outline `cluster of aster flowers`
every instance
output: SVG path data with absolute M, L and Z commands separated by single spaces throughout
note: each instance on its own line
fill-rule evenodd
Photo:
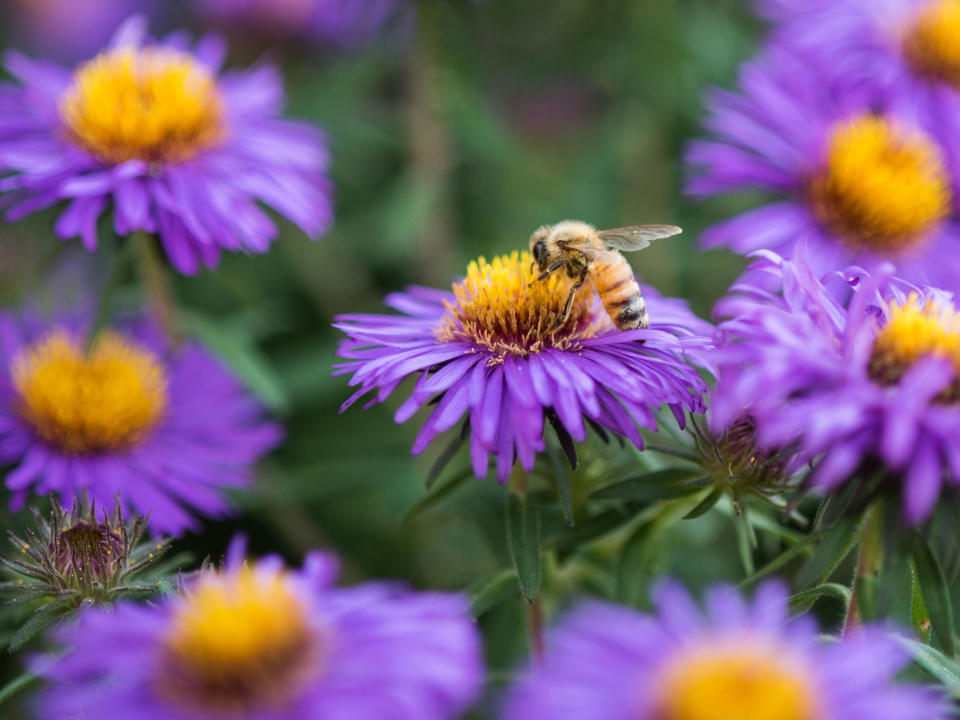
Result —
M 477 478 L 532 472 L 552 433 L 573 463 L 588 432 L 627 439 L 639 450 L 663 421 L 687 430 L 690 417 L 707 411 L 707 370 L 717 376 L 707 427 L 695 417 L 686 456 L 713 487 L 688 518 L 722 493 L 780 495 L 800 477 L 828 492 L 867 475 L 901 495 L 907 523 L 928 519 L 945 485 L 960 485 L 960 316 L 951 293 L 959 277 L 957 224 L 960 5 L 954 0 L 825 3 L 765 0 L 760 7 L 776 25 L 770 47 L 742 73 L 742 92 L 715 92 L 708 124 L 715 137 L 691 147 L 692 193 L 715 194 L 750 186 L 778 192 L 782 200 L 713 228 L 704 241 L 753 252 L 754 264 L 716 309 L 718 327 L 696 317 L 684 303 L 641 285 L 651 326 L 620 331 L 595 288 L 562 272 L 539 274 L 527 251 L 474 261 L 450 289 L 414 287 L 387 296 L 390 315 L 341 315 L 334 324 L 344 334 L 335 370 L 356 390 L 342 405 L 385 403 L 406 382 L 410 393 L 394 410 L 397 424 L 424 413 L 413 455 L 456 426 Z M 37 606 L 13 645 L 73 611 L 83 612 L 52 635 L 54 652 L 31 657 L 29 669 L 48 683 L 35 700 L 38 718 L 454 720 L 478 701 L 485 683 L 481 641 L 467 597 L 375 582 L 337 588 L 337 560 L 312 551 L 296 571 L 276 557 L 248 560 L 243 541 L 233 544 L 224 563 L 166 583 L 149 573 L 167 541 L 140 541 L 147 531 L 177 533 L 230 511 L 227 490 L 249 486 L 256 461 L 279 443 L 282 432 L 236 378 L 203 348 L 147 316 L 21 313 L 0 313 L 0 457 L 15 510 L 36 494 L 52 495 L 53 514 L 13 543 L 20 555 L 4 562 L 15 603 Z M 215 266 L 222 251 L 265 252 L 277 231 L 267 207 L 316 237 L 332 222 L 325 142 L 316 129 L 281 118 L 282 93 L 277 72 L 267 64 L 245 73 L 220 72 L 225 47 L 219 39 L 150 38 L 136 17 L 122 25 L 106 49 L 70 70 L 13 54 L 6 64 L 15 82 L 0 85 L 0 198 L 11 220 L 57 205 L 56 235 L 98 251 L 97 225 L 109 215 L 115 235 L 155 238 L 171 266 L 187 275 Z M 582 605 L 556 627 L 537 661 L 507 690 L 498 714 L 508 720 L 637 720 L 935 720 L 950 712 L 940 692 L 895 680 L 907 660 L 902 637 L 868 624 L 832 643 L 820 642 L 811 619 L 789 617 L 787 590 L 776 582 L 760 586 L 751 604 L 726 585 L 707 592 L 705 614 L 685 591 L 667 582 L 654 592 L 656 615 L 595 603 Z M 279 27 L 356 43 L 371 38 L 398 10 L 393 0 L 358 3 L 207 0 L 208 10 L 262 25 L 266 11 Z M 517 578 L 529 602 L 529 575 L 539 576 L 539 546 L 534 568 L 517 560 Z

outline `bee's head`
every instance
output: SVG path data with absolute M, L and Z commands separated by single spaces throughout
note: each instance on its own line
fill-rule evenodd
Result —
M 544 225 L 537 229 L 532 235 L 530 241 L 530 251 L 534 262 L 541 270 L 546 269 L 548 253 L 546 247 L 546 241 L 552 227 Z

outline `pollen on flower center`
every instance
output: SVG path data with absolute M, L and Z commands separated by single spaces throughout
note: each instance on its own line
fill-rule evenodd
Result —
M 599 300 L 589 282 L 578 290 L 568 320 L 554 329 L 555 324 L 562 318 L 566 301 L 573 283 L 561 268 L 542 281 L 535 280 L 540 273 L 533 268 L 529 252 L 516 252 L 498 257 L 489 263 L 482 257 L 469 264 L 466 278 L 453 286 L 456 301 L 447 303 L 447 312 L 437 331 L 438 340 L 471 342 L 494 353 L 493 363 L 510 354 L 526 356 L 550 348 L 568 349 L 577 346 L 579 341 L 614 328 L 602 307 L 597 311 Z
M 186 160 L 221 140 L 224 133 L 222 105 L 213 75 L 189 54 L 168 48 L 148 47 L 142 49 L 122 48 L 103 53 L 78 68 L 71 85 L 60 100 L 60 113 L 70 139 L 105 162 L 120 163 L 133 159 L 168 163 Z
M 911 248 L 922 242 L 934 227 L 949 214 L 951 201 L 950 185 L 940 150 L 934 141 L 919 131 L 907 131 L 878 116 L 867 115 L 840 124 L 833 129 L 828 143 L 825 167 L 810 182 L 810 194 L 814 212 L 822 223 L 856 249 L 866 249 L 880 254 L 891 255 Z
M 903 304 L 890 305 L 888 320 L 875 339 L 868 370 L 871 377 L 882 385 L 895 385 L 916 361 L 936 356 L 947 360 L 957 369 L 958 377 L 936 399 L 941 402 L 960 402 L 960 313 L 947 301 L 922 300 L 913 292 Z
M 135 445 L 161 418 L 167 406 L 167 380 L 161 361 L 149 351 L 132 343 L 114 332 L 103 332 L 89 351 L 85 351 L 80 342 L 65 331 L 58 330 L 23 350 L 12 362 L 12 381 L 18 396 L 20 414 L 44 440 L 64 452 L 81 454 L 121 450 Z
M 165 641 L 162 670 L 156 684 L 157 692 L 171 702 L 192 710 L 215 714 L 280 706 L 288 702 L 309 677 L 318 660 L 317 636 L 309 627 L 304 607 L 293 591 L 287 576 L 244 567 L 239 570 L 207 575 L 195 585 L 174 615 Z
M 747 648 L 723 648 L 692 653 L 680 658 L 671 665 L 659 687 L 660 699 L 655 720 L 817 720 L 819 716 L 815 703 L 815 689 L 802 669 L 784 661 L 771 649 Z
M 905 59 L 915 71 L 928 77 L 948 83 L 960 90 L 960 0 L 931 0 L 924 9 L 919 12 L 903 39 L 902 50 Z

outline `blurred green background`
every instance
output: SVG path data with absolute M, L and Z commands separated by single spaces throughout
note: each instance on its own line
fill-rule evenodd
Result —
M 343 558 L 345 581 L 397 577 L 421 588 L 463 589 L 510 566 L 503 529 L 503 490 L 493 478 L 470 482 L 411 518 L 408 512 L 425 497 L 424 478 L 445 443 L 440 439 L 423 456 L 411 459 L 408 453 L 422 416 L 396 427 L 391 418 L 405 388 L 384 405 L 337 414 L 348 394 L 345 378 L 329 376 L 339 335 L 329 324 L 338 312 L 382 312 L 382 295 L 415 282 L 447 287 L 472 258 L 522 248 L 538 225 L 573 217 L 604 227 L 640 223 L 676 223 L 685 234 L 629 258 L 638 272 L 665 294 L 683 297 L 704 317 L 745 263 L 724 251 L 701 252 L 696 245 L 699 230 L 735 211 L 733 200 L 699 205 L 683 197 L 683 149 L 699 129 L 704 91 L 710 84 L 732 85 L 738 64 L 752 53 L 763 31 L 742 0 L 496 0 L 483 4 L 449 0 L 423 1 L 410 28 L 366 47 L 339 52 L 259 44 L 249 37 L 232 46 L 231 65 L 245 65 L 266 54 L 283 65 L 291 115 L 317 123 L 328 131 L 336 193 L 336 225 L 316 244 L 288 225 L 268 256 L 224 256 L 220 269 L 175 281 L 186 324 L 242 376 L 287 427 L 287 443 L 263 463 L 254 492 L 236 497 L 237 516 L 176 541 L 175 551 L 218 558 L 235 532 L 247 534 L 254 553 L 278 552 L 296 563 L 309 548 L 330 548 Z M 570 557 L 548 561 L 545 590 L 548 615 L 584 591 L 639 603 L 649 572 L 678 574 L 693 584 L 742 578 L 730 523 L 719 510 L 697 521 L 675 525 L 649 553 L 623 555 L 624 529 L 599 536 Z M 39 301 L 51 286 L 50 269 L 68 258 L 97 270 L 73 242 L 55 257 L 50 214 L 0 229 L 0 284 L 4 304 Z M 518 601 L 505 603 L 481 618 L 493 671 L 510 669 L 526 651 Z M 612 464 L 657 464 L 630 451 L 595 443 L 584 450 L 584 465 L 574 476 L 574 493 L 609 476 Z M 587 527 L 593 510 L 576 503 L 577 527 Z M 20 531 L 27 517 L 3 517 L 3 526 Z M 558 516 L 545 518 L 545 535 L 563 526 Z M 623 595 L 623 578 L 638 577 L 639 588 Z M 445 472 L 453 475 L 468 462 L 461 453 Z M 120 300 L 136 303 L 133 278 Z M 183 7 L 167 24 L 190 20 Z

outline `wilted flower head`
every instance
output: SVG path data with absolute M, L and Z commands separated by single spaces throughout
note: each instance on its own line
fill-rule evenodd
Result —
M 895 684 L 895 674 L 909 661 L 898 642 L 880 630 L 869 628 L 834 643 L 819 643 L 815 626 L 801 618 L 788 623 L 788 597 L 785 588 L 773 582 L 759 588 L 752 604 L 746 604 L 732 587 L 716 587 L 708 591 L 704 615 L 684 590 L 671 584 L 661 585 L 654 595 L 658 611 L 654 617 L 623 608 L 593 603 L 578 609 L 549 635 L 544 667 L 534 668 L 510 695 L 505 720 L 778 720 L 934 720 L 945 715 L 946 703 L 923 688 Z
M 15 506 L 23 505 L 28 489 L 69 498 L 83 490 L 102 507 L 117 497 L 125 508 L 131 507 L 150 517 L 151 528 L 174 532 L 194 523 L 188 508 L 210 515 L 222 514 L 228 507 L 222 490 L 249 483 L 251 465 L 278 442 L 280 430 L 264 419 L 262 408 L 219 363 L 193 343 L 174 349 L 148 322 L 135 322 L 101 331 L 91 343 L 84 323 L 44 321 L 0 313 L 0 462 L 16 465 L 5 479 Z
M 779 199 L 710 228 L 702 237 L 706 246 L 725 245 L 742 253 L 765 248 L 790 256 L 799 237 L 808 240 L 808 258 L 815 272 L 823 273 L 857 263 L 869 269 L 887 258 L 895 261 L 903 278 L 949 285 L 960 279 L 960 230 L 956 224 L 957 194 L 956 165 L 942 139 L 943 122 L 927 113 L 910 92 L 896 88 L 888 89 L 841 75 L 834 84 L 814 70 L 805 56 L 776 45 L 743 69 L 739 92 L 713 91 L 707 102 L 711 114 L 705 123 L 715 138 L 692 143 L 687 158 L 694 172 L 687 189 L 695 195 L 710 196 L 752 189 L 772 193 Z
M 779 295 L 758 288 L 754 280 L 741 281 L 717 307 L 717 314 L 728 319 L 719 326 L 723 341 L 717 352 L 719 375 L 712 408 L 712 419 L 721 426 L 745 411 L 755 420 L 758 443 L 764 448 L 791 448 L 796 463 L 816 463 L 810 479 L 826 491 L 856 479 L 860 468 L 879 465 L 891 487 L 902 487 L 904 516 L 915 524 L 929 515 L 944 484 L 960 485 L 960 446 L 955 441 L 960 428 L 960 318 L 949 293 L 912 286 L 890 277 L 891 268 L 872 277 L 856 267 L 818 280 L 806 262 L 801 244 L 799 256 L 788 261 L 772 253 L 760 253 L 751 272 L 764 276 L 783 290 Z
M 911 85 L 925 102 L 946 104 L 940 109 L 947 110 L 960 96 L 960 6 L 953 0 L 756 0 L 755 4 L 760 12 L 775 22 L 773 33 L 775 41 L 789 45 L 803 52 L 820 68 L 869 80 L 877 85 Z
M 135 13 L 150 14 L 158 5 L 157 0 L 85 0 L 79 3 L 72 0 L 9 0 L 3 9 L 15 46 L 19 49 L 37 53 L 63 61 L 75 61 L 93 54 L 106 43 L 119 25 L 128 17 Z
M 202 0 L 197 3 L 200 15 L 208 22 L 257 34 L 324 44 L 336 47 L 348 47 L 368 42 L 376 37 L 404 6 L 400 0 Z
M 246 73 L 217 74 L 225 51 L 221 42 L 207 37 L 188 52 L 178 35 L 162 42 L 147 39 L 143 23 L 136 17 L 120 28 L 109 47 L 73 71 L 13 54 L 6 65 L 20 84 L 0 84 L 0 191 L 7 191 L 8 219 L 13 220 L 62 201 L 67 203 L 54 228 L 60 238 L 81 237 L 87 250 L 96 250 L 98 218 L 112 207 L 115 232 L 121 236 L 137 231 L 157 234 L 172 264 L 181 272 L 194 273 L 200 265 L 215 266 L 221 251 L 265 252 L 278 230 L 258 203 L 266 204 L 312 235 L 318 235 L 331 221 L 330 183 L 326 176 L 327 154 L 320 134 L 309 126 L 279 119 L 282 103 L 281 81 L 275 69 L 266 64 Z
M 692 314 L 682 301 L 664 298 L 651 288 L 643 287 L 652 326 L 646 330 L 617 331 L 591 284 L 578 291 L 568 320 L 558 325 L 573 281 L 558 272 L 538 283 L 528 252 L 518 253 L 470 263 L 466 277 L 453 285 L 453 292 L 414 287 L 387 297 L 386 303 L 403 315 L 344 315 L 334 325 L 348 335 L 337 354 L 349 360 L 335 367 L 335 374 L 352 373 L 350 384 L 360 388 L 342 407 L 347 408 L 366 393 L 377 392 L 367 406 L 383 401 L 408 377 L 419 375 L 412 394 L 395 413 L 396 422 L 404 422 L 426 403 L 437 402 L 414 444 L 413 454 L 421 453 L 438 433 L 452 428 L 468 412 L 471 461 L 477 478 L 486 476 L 489 454 L 495 455 L 498 480 L 505 482 L 517 457 L 525 470 L 532 470 L 537 452 L 544 451 L 544 418 L 548 418 L 567 445 L 586 440 L 586 422 L 630 439 L 637 447 L 644 447 L 638 426 L 656 430 L 655 409 L 668 405 L 682 427 L 686 410 L 702 410 L 705 385 L 696 369 L 687 363 L 709 344 L 712 327 Z
M 53 663 L 37 661 L 37 669 L 49 680 L 49 692 L 40 699 L 39 709 L 44 717 L 64 717 L 75 712 L 88 717 L 135 716 L 144 720 L 194 720 L 223 717 L 241 720 L 322 720 L 392 718 L 399 720 L 453 720 L 475 698 L 482 679 L 479 636 L 467 613 L 466 599 L 452 595 L 412 592 L 375 583 L 342 590 L 331 586 L 336 574 L 336 561 L 319 553 L 308 554 L 303 572 L 285 571 L 276 557 L 245 566 L 231 561 L 221 572 L 203 572 L 185 587 L 184 593 L 151 607 L 123 603 L 110 613 L 92 610 L 59 636 L 68 653 Z
M 53 618 L 65 615 L 82 605 L 111 603 L 130 595 L 154 593 L 157 589 L 153 581 L 144 583 L 140 578 L 166 550 L 167 540 L 141 542 L 146 526 L 145 517 L 137 515 L 125 519 L 120 503 L 116 501 L 112 512 L 99 508 L 84 495 L 80 500 L 75 499 L 69 512 L 65 512 L 55 497 L 51 497 L 52 509 L 48 521 L 32 506 L 37 531 L 25 530 L 25 540 L 9 530 L 10 539 L 19 553 L 10 559 L 0 558 L 0 563 L 17 578 L 3 584 L 2 589 L 15 596 L 9 603 L 37 602 L 41 604 L 37 611 Z M 22 632 L 14 638 L 13 645 L 20 645 L 30 637 Z

